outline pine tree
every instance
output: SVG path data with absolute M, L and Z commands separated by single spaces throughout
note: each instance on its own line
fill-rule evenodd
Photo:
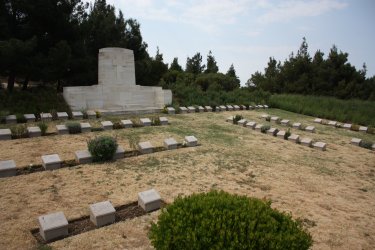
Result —
M 217 63 L 214 56 L 213 56 L 211 51 L 209 51 L 209 54 L 207 56 L 207 67 L 204 73 L 216 73 L 220 70 L 219 69 L 217 65 Z

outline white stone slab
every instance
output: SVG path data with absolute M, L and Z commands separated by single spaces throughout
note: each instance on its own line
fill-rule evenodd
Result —
M 69 131 L 66 125 L 62 124 L 63 125 L 56 125 L 56 129 L 58 134 L 61 135 L 69 134 Z
M 38 127 L 27 127 L 28 135 L 30 138 L 37 137 L 41 136 L 41 129 Z
M 168 138 L 164 140 L 164 145 L 167 150 L 177 149 L 177 141 L 173 138 Z
M 194 106 L 190 106 L 187 108 L 189 113 L 195 113 L 196 112 L 196 108 Z
M 246 127 L 249 128 L 254 129 L 257 124 L 257 123 L 253 121 L 248 121 L 250 122 L 246 123 Z
M 254 110 L 256 108 L 253 106 L 249 105 L 249 110 Z
M 194 136 L 185 136 L 185 141 L 187 146 L 189 147 L 193 147 L 197 146 L 198 141 L 196 137 Z
M 270 107 L 267 105 L 263 105 L 264 108 L 267 109 Z
M 244 105 L 240 105 L 240 106 L 242 110 L 246 110 L 248 108 Z
M 375 152 L 375 142 L 372 146 L 372 150 L 374 150 Z
M 200 112 L 204 112 L 205 111 L 204 107 L 200 106 L 198 108 L 199 113 Z
M 246 119 L 242 119 L 238 121 L 237 124 L 241 126 L 245 126 L 247 122 L 247 120 Z
M 352 125 L 352 124 L 345 123 L 345 125 L 344 123 L 342 127 L 346 129 L 351 129 Z
M 210 106 L 205 106 L 204 109 L 205 107 L 205 111 L 210 112 L 212 112 L 212 107 Z
M 233 111 L 234 109 L 232 105 L 226 105 L 227 110 L 229 111 Z
M 0 129 L 0 140 L 11 140 L 11 130 L 9 129 Z
M 270 116 L 266 114 L 264 114 L 260 116 L 262 117 L 260 118 L 266 119 L 270 118 Z
M 263 105 L 258 105 L 259 110 L 260 109 L 263 109 L 264 108 Z
M 301 129 L 302 124 L 298 122 L 299 123 L 294 123 L 293 122 L 292 127 L 297 129 Z
M 167 110 L 168 114 L 175 114 L 175 109 L 172 107 L 167 107 Z
M 236 105 L 233 106 L 233 107 L 235 111 L 236 111 L 240 110 L 240 106 Z
M 36 118 L 34 114 L 24 114 L 24 118 L 25 118 L 27 122 L 35 122 Z
M 301 145 L 311 147 L 312 143 L 312 139 L 310 138 L 302 138 L 300 141 Z
M 261 126 L 262 128 L 263 124 L 257 124 L 254 129 L 258 131 L 261 131 Z
M 220 107 L 220 111 L 227 111 L 227 107 L 223 105 L 220 105 L 222 106 L 218 106 Z
M 280 120 L 280 118 L 276 116 L 273 116 L 273 118 L 272 116 L 270 120 L 274 122 L 276 122 Z
M 68 235 L 68 222 L 63 212 L 56 212 L 58 213 L 53 213 L 45 215 L 40 216 L 38 219 L 39 223 L 39 227 L 40 233 L 43 239 L 48 242 L 55 239 L 62 238 Z
M 49 155 L 44 155 L 40 158 L 42 158 L 42 163 L 43 167 L 47 170 L 52 170 L 59 169 L 61 166 L 62 162 L 58 154 L 53 154 Z
M 326 150 L 326 146 L 327 144 L 323 142 L 317 142 L 313 144 L 313 147 L 321 150 L 324 151 Z
M 315 133 L 315 127 L 313 126 L 307 126 L 305 129 L 305 131 L 313 133 Z
M 138 193 L 138 205 L 143 208 L 146 212 L 154 211 L 155 210 L 160 209 L 161 205 L 161 198 L 159 194 L 155 189 L 150 189 L 152 190 L 149 190 Z
M 220 106 L 215 106 L 215 112 L 220 112 L 221 110 Z
M 83 133 L 87 132 L 91 132 L 91 127 L 90 123 L 80 123 L 81 128 L 81 132 Z
M 68 114 L 65 112 L 57 112 L 57 118 L 60 120 L 67 120 L 68 118 Z
M 276 128 L 270 128 L 267 132 L 267 134 L 269 134 L 273 136 L 277 136 L 275 135 L 277 134 L 279 130 Z
M 122 148 L 124 147 L 118 146 L 115 153 L 114 154 L 113 159 L 116 160 L 121 159 L 125 157 L 125 150 Z
M 330 121 L 329 120 L 328 125 L 332 126 L 336 126 L 337 125 L 337 121 Z
M 124 128 L 132 128 L 133 126 L 133 122 L 130 120 L 121 120 L 121 124 L 122 124 Z
M 284 139 L 284 137 L 286 133 L 286 131 L 282 131 L 282 130 L 278 132 L 277 133 L 277 137 L 280 138 Z
M 83 113 L 79 111 L 75 111 L 71 113 L 73 114 L 72 115 L 74 119 L 83 119 Z
M 289 125 L 290 121 L 286 119 L 283 119 L 283 121 L 282 119 L 280 123 L 283 125 Z
M 322 119 L 318 118 L 316 118 L 315 120 L 314 118 L 314 123 L 318 123 L 321 124 L 322 123 Z
M 92 110 L 88 110 L 86 113 L 88 117 L 88 119 L 96 119 L 97 117 L 96 116 L 96 112 Z
M 299 141 L 300 136 L 296 134 L 291 134 L 288 138 L 289 141 L 294 141 L 292 142 L 298 143 Z
M 362 139 L 356 138 L 352 138 L 350 143 L 353 145 L 359 146 L 362 141 Z
M 7 177 L 15 176 L 17 172 L 16 168 L 16 164 L 14 160 L 6 160 L 4 161 L 0 161 L 0 178 Z
M 154 149 L 153 145 L 148 141 L 144 142 L 142 142 L 138 143 L 139 149 L 139 150 L 142 154 L 146 154 L 153 153 L 153 149 Z
M 97 203 L 89 205 L 90 215 L 90 219 L 93 224 L 98 227 L 101 227 L 105 225 L 111 224 L 115 222 L 115 215 L 116 211 L 111 202 L 107 201 Z
M 91 163 L 93 159 L 91 153 L 87 150 L 80 150 L 75 152 L 75 159 L 78 164 L 84 164 Z
M 113 123 L 110 121 L 102 121 L 101 124 L 103 129 L 106 130 L 113 130 Z
M 360 133 L 361 132 L 367 132 L 368 128 L 369 127 L 361 126 L 359 128 Z
M 5 117 L 6 124 L 16 124 L 17 122 L 17 120 L 16 115 L 9 115 Z
M 225 120 L 228 122 L 233 122 L 234 116 L 230 116 Z
M 179 107 L 181 115 L 182 114 L 186 114 L 188 111 L 189 110 L 185 107 Z
M 160 124 L 163 125 L 168 125 L 169 123 L 168 118 L 166 117 L 160 117 L 159 120 L 160 120 Z
M 151 126 L 151 120 L 148 118 L 141 118 L 140 121 L 141 125 L 144 126 Z
M 42 121 L 51 121 L 52 119 L 52 115 L 49 113 L 41 113 L 40 116 Z

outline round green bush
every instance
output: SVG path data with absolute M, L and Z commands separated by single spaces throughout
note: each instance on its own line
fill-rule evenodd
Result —
M 66 125 L 67 129 L 68 127 L 69 134 L 76 134 L 81 133 L 81 127 L 80 123 L 76 122 L 70 122 L 66 123 Z
M 91 154 L 93 158 L 93 161 L 105 161 L 113 159 L 114 153 L 116 152 L 118 145 L 116 139 L 112 137 L 108 136 L 102 136 L 94 138 L 88 141 L 88 149 Z
M 309 233 L 304 230 L 299 222 L 293 220 L 290 215 L 278 211 L 270 207 L 271 203 L 254 198 L 249 198 L 245 196 L 232 195 L 222 191 L 210 191 L 212 192 L 201 194 L 194 194 L 184 198 L 178 197 L 173 204 L 169 205 L 161 212 L 157 224 L 152 224 L 149 236 L 153 246 L 157 249 L 296 249 L 300 250 L 307 249 L 312 245 L 312 239 Z
M 238 120 L 239 121 L 243 119 L 243 116 L 241 115 L 235 115 L 233 118 L 233 124 L 238 124 Z

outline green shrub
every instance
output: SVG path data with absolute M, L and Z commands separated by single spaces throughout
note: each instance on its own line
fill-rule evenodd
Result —
M 11 135 L 13 139 L 26 138 L 28 137 L 28 133 L 26 124 L 21 124 L 23 125 L 17 125 L 13 126 L 10 128 L 11 132 Z
M 113 123 L 113 129 L 123 129 L 124 127 L 122 123 L 118 121 L 114 122 Z
M 81 111 L 83 115 L 83 119 L 88 119 L 88 117 L 87 110 L 82 109 Z
M 288 140 L 288 138 L 291 134 L 290 129 L 288 129 L 285 134 L 284 137 L 285 140 Z
M 116 152 L 118 145 L 116 139 L 110 136 L 102 136 L 94 138 L 88 141 L 87 146 L 88 144 L 88 149 L 91 154 L 93 158 L 93 161 L 104 161 L 111 160 L 113 157 L 115 152 Z
M 18 114 L 20 113 L 16 114 L 17 123 L 26 123 L 27 121 L 23 114 Z
M 68 127 L 69 134 L 76 134 L 81 133 L 81 128 L 80 123 L 76 122 L 70 122 L 66 123 L 66 125 L 67 129 Z
M 159 117 L 154 117 L 156 118 L 152 118 L 151 121 L 151 125 L 153 126 L 157 126 L 161 125 L 161 123 Z
M 168 114 L 167 106 L 164 106 L 164 107 L 161 112 L 165 114 Z
M 95 111 L 96 115 L 96 118 L 101 118 L 102 116 L 101 112 L 99 111 Z
M 48 124 L 45 122 L 39 122 L 38 124 L 38 128 L 39 127 L 41 131 L 41 135 L 43 136 L 46 135 L 47 130 L 48 128 Z
M 51 117 L 52 115 L 52 120 L 58 120 L 57 111 L 55 109 L 51 109 L 50 111 Z
M 238 121 L 244 118 L 243 117 L 242 115 L 235 115 L 233 118 L 233 124 L 238 124 Z
M 375 128 L 373 127 L 368 127 L 367 133 L 371 134 L 375 134 Z
M 350 129 L 350 130 L 355 131 L 359 131 L 359 125 L 355 124 L 352 124 L 351 128 Z
M 270 122 L 271 118 L 270 116 L 267 116 L 265 120 L 268 122 Z
M 309 233 L 304 230 L 300 222 L 293 220 L 289 214 L 283 213 L 271 208 L 271 203 L 255 198 L 249 198 L 245 196 L 234 195 L 221 191 L 210 191 L 212 192 L 201 194 L 194 194 L 185 198 L 179 197 L 170 205 L 163 209 L 158 219 L 157 224 L 152 224 L 149 237 L 155 249 L 299 249 L 308 249 L 312 244 L 312 238 Z
M 359 146 L 364 148 L 369 149 L 371 150 L 372 148 L 373 143 L 369 141 L 365 140 L 362 140 L 359 145 Z
M 261 128 L 261 133 L 268 133 L 266 132 L 270 129 L 270 125 L 263 125 Z

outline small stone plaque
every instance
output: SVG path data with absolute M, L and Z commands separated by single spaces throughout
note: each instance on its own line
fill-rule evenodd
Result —
M 196 137 L 194 136 L 185 136 L 185 141 L 187 146 L 189 147 L 193 147 L 197 146 L 198 141 Z
M 233 106 L 233 107 L 235 111 L 236 111 L 240 110 L 240 106 L 236 105 Z
M 140 121 L 141 125 L 144 126 L 151 126 L 151 120 L 148 118 L 141 118 Z
M 315 133 L 315 127 L 313 126 L 307 126 L 305 129 L 305 131 L 313 133 Z
M 276 116 L 273 117 L 272 116 L 270 120 L 274 122 L 276 122 L 280 120 L 280 118 Z
M 264 108 L 263 105 L 258 105 L 259 110 L 260 109 L 263 109 Z
M 130 120 L 121 120 L 121 124 L 125 127 L 123 128 L 132 128 L 133 126 L 133 122 Z
M 40 137 L 41 135 L 41 131 L 39 127 L 29 127 L 27 128 L 28 134 L 28 136 L 31 138 L 36 137 Z
M 228 105 L 226 106 L 228 111 L 233 111 L 234 109 L 232 105 Z
M 92 157 L 91 153 L 87 150 L 79 150 L 81 151 L 76 151 L 75 154 L 75 159 L 78 164 L 84 164 L 91 163 L 92 161 Z
M 348 123 L 344 124 L 343 125 L 342 127 L 346 129 L 351 129 L 352 125 L 353 124 L 346 124 Z
M 113 123 L 110 121 L 102 121 L 101 124 L 103 129 L 106 130 L 113 130 Z
M 190 106 L 187 108 L 189 113 L 195 113 L 196 112 L 196 108 L 194 106 Z
M 263 124 L 257 124 L 254 129 L 258 131 L 261 131 L 261 126 L 262 128 Z
M 289 125 L 290 121 L 286 119 L 283 119 L 283 121 L 282 119 L 280 123 L 283 125 Z
M 323 142 L 317 142 L 313 144 L 313 147 L 321 150 L 324 151 L 326 150 L 326 146 L 327 144 Z
M 181 107 L 179 108 L 180 110 L 181 115 L 182 114 L 186 114 L 188 111 L 189 110 L 185 107 Z
M 246 119 L 242 119 L 238 121 L 237 124 L 241 126 L 245 126 L 247 122 L 247 120 Z
M 41 216 L 38 219 L 39 223 L 39 227 L 40 233 L 43 239 L 48 242 L 48 241 L 59 238 L 62 238 L 68 235 L 68 222 L 63 212 L 56 212 L 58 213 L 53 213 Z
M 113 159 L 116 160 L 121 159 L 125 157 L 125 150 L 120 146 L 118 146 L 115 153 L 114 154 Z
M 0 129 L 0 140 L 11 140 L 11 130 L 9 129 Z
M 249 121 L 251 122 L 246 123 L 246 127 L 249 128 L 254 129 L 257 124 L 257 123 L 253 121 Z
M 177 149 L 177 141 L 173 138 L 168 138 L 164 140 L 164 145 L 167 150 L 170 150 Z
M 286 133 L 286 131 L 282 131 L 282 130 L 278 132 L 277 133 L 277 137 L 280 138 L 284 139 L 284 137 Z
M 314 123 L 318 123 L 321 124 L 322 123 L 322 119 L 318 118 L 316 118 L 315 120 L 314 118 Z
M 352 138 L 350 143 L 353 145 L 359 146 L 362 141 L 362 139 L 356 138 Z
M 215 112 L 220 112 L 221 110 L 220 106 L 215 106 Z
M 57 112 L 57 118 L 60 120 L 67 120 L 68 118 L 68 114 L 65 112 Z
M 204 109 L 205 107 L 205 111 L 210 112 L 212 112 L 212 107 L 210 106 L 205 106 Z
M 297 129 L 301 129 L 302 124 L 300 123 L 293 123 L 292 127 Z
M 25 118 L 27 122 L 35 122 L 36 118 L 34 114 L 24 114 L 24 118 Z
M 100 227 L 101 227 L 105 225 L 111 224 L 115 222 L 115 215 L 116 211 L 112 204 L 108 201 L 103 201 L 105 202 L 101 202 L 93 204 L 92 203 L 89 207 L 90 213 L 90 218 L 91 222 L 93 222 L 95 226 Z
M 168 114 L 175 114 L 175 109 L 172 107 L 167 107 L 167 110 Z
M 253 106 L 249 105 L 249 110 L 254 110 L 256 108 Z
M 300 145 L 311 147 L 312 143 L 312 139 L 308 138 L 302 138 L 300 142 L 302 144 Z
M 242 110 L 246 110 L 248 108 L 244 105 L 240 105 L 240 106 Z
M 330 121 L 329 120 L 328 125 L 332 126 L 336 126 L 337 125 L 337 121 Z
M 270 116 L 266 114 L 263 114 L 261 117 L 261 118 L 266 119 L 270 118 Z
M 47 170 L 52 170 L 59 169 L 61 166 L 62 162 L 58 154 L 53 154 L 49 155 L 44 155 L 40 158 L 42 158 L 42 163 L 43 167 Z
M 96 112 L 92 110 L 88 110 L 86 113 L 88 117 L 88 119 L 96 119 L 97 118 L 96 113 Z
M 276 128 L 270 128 L 267 132 L 267 134 L 269 134 L 273 136 L 277 136 L 275 135 L 277 134 L 279 130 Z
M 368 128 L 369 127 L 361 126 L 359 128 L 360 133 L 361 132 L 367 132 Z
M 0 161 L 0 178 L 7 177 L 15 176 L 17 172 L 16 168 L 16 164 L 14 160 L 6 160 L 4 161 Z
M 160 124 L 163 125 L 168 125 L 169 123 L 168 119 L 166 118 L 168 117 L 160 117 L 159 120 L 160 120 Z
M 220 106 L 220 111 L 227 111 L 227 107 L 223 105 Z
M 66 125 L 56 125 L 56 129 L 58 134 L 61 135 L 69 134 L 69 131 Z
M 40 116 L 42 121 L 51 121 L 52 119 L 52 115 L 49 113 L 41 113 Z
M 74 119 L 83 119 L 83 113 L 79 111 L 75 111 L 71 113 L 73 114 L 72 115 Z
M 159 194 L 155 189 L 151 189 L 143 192 L 138 193 L 138 205 L 143 208 L 146 212 L 154 211 L 155 210 L 160 209 L 161 205 L 161 198 Z
M 80 123 L 81 128 L 81 132 L 83 133 L 87 132 L 91 132 L 91 127 L 90 123 Z
M 199 112 L 204 112 L 205 109 L 201 106 L 199 106 L 198 109 Z
M 233 122 L 234 116 L 231 116 L 227 118 L 226 121 L 229 122 Z
M 270 107 L 267 105 L 263 105 L 264 108 L 267 109 Z
M 299 143 L 299 138 L 300 136 L 296 134 L 291 134 L 288 138 L 289 141 L 292 141 L 296 143 Z
M 146 154 L 153 153 L 153 148 L 154 148 L 152 144 L 148 141 L 144 142 L 142 142 L 138 143 L 139 149 L 142 154 Z
M 6 124 L 16 124 L 17 122 L 17 120 L 16 115 L 9 115 L 5 117 Z

